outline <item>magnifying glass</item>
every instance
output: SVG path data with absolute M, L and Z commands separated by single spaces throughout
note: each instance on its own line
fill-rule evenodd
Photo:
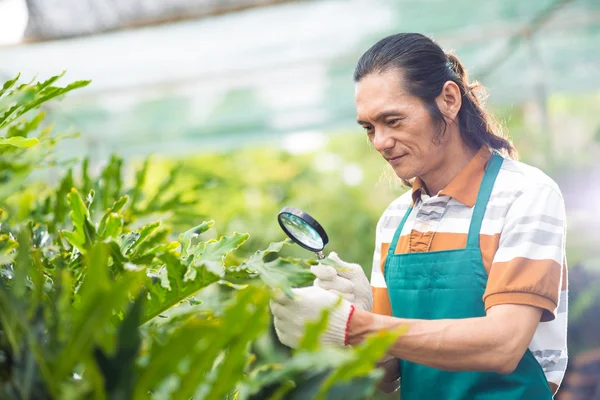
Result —
M 315 252 L 320 260 L 325 258 L 323 250 L 328 243 L 328 237 L 324 229 L 313 217 L 299 209 L 292 207 L 285 207 L 278 213 L 278 222 L 283 230 L 295 243 L 308 250 Z

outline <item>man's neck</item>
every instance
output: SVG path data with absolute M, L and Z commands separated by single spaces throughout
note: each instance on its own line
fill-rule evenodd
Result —
M 425 185 L 427 192 L 430 196 L 435 196 L 442 190 L 463 170 L 473 157 L 477 154 L 478 150 L 470 148 L 461 142 L 455 143 L 448 143 L 448 146 L 445 158 L 436 169 L 429 172 L 425 175 L 420 177 Z

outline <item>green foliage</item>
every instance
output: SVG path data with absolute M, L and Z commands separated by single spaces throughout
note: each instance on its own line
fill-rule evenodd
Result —
M 364 136 L 344 135 L 331 135 L 328 148 L 312 153 L 293 155 L 278 148 L 245 149 L 217 154 L 202 154 L 181 160 L 181 172 L 177 180 L 177 187 L 191 194 L 195 190 L 203 191 L 192 207 L 199 214 L 209 215 L 220 222 L 217 230 L 222 234 L 235 230 L 252 232 L 247 248 L 265 248 L 269 243 L 281 241 L 285 236 L 276 221 L 277 213 L 285 206 L 294 206 L 303 209 L 318 220 L 327 231 L 330 241 L 325 252 L 336 251 L 345 260 L 358 263 L 370 274 L 375 241 L 374 234 L 377 221 L 387 206 L 396 198 L 406 191 L 390 173 L 386 174 L 381 156 L 370 148 Z M 158 177 L 166 176 L 174 162 L 157 158 L 148 167 L 151 174 Z M 283 255 L 304 258 L 315 256 L 309 252 L 294 245 L 282 248 Z M 349 171 L 362 175 L 362 180 L 351 181 L 345 178 Z M 252 255 L 241 249 L 243 256 Z M 158 189 L 149 186 L 148 190 L 152 192 Z
M 80 81 L 74 82 L 64 87 L 53 86 L 63 75 L 59 75 L 35 84 L 29 83 L 19 84 L 19 76 L 4 83 L 0 91 L 0 198 L 3 198 L 23 187 L 26 179 L 34 170 L 51 162 L 48 158 L 58 140 L 69 135 L 54 135 L 51 126 L 41 126 L 45 116 L 44 111 L 37 111 L 44 103 L 52 99 L 58 98 L 73 90 L 87 86 L 90 81 Z
M 211 198 L 208 173 L 204 184 L 191 188 L 178 186 L 179 167 L 171 168 L 153 193 L 145 186 L 149 165 L 147 161 L 136 170 L 133 184 L 126 183 L 123 161 L 114 155 L 96 177 L 89 174 L 89 162 L 84 160 L 78 174 L 68 169 L 55 187 L 25 180 L 32 171 L 47 160 L 60 135 L 51 136 L 49 128 L 30 138 L 43 122 L 43 112 L 21 120 L 17 119 L 51 99 L 88 84 L 80 81 L 62 88 L 52 86 L 61 76 L 33 85 L 17 85 L 17 79 L 5 83 L 0 94 L 0 128 L 4 133 L 0 147 L 1 162 L 7 172 L 0 186 L 0 355 L 0 399 L 139 399 L 144 398 L 173 399 L 360 398 L 373 393 L 375 381 L 382 375 L 374 367 L 399 332 L 383 332 L 354 349 L 319 347 L 318 340 L 328 316 L 308 326 L 303 346 L 292 353 L 274 340 L 268 304 L 273 292 L 307 284 L 314 278 L 307 268 L 311 261 L 278 254 L 289 241 L 274 241 L 258 251 L 247 249 L 249 236 L 245 233 L 219 234 L 210 218 L 176 235 L 175 228 L 201 215 L 193 207 L 196 198 Z

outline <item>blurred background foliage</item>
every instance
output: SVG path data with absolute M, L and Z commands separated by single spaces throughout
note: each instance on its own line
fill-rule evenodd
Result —
M 600 5 L 597 0 L 499 0 L 480 2 L 473 0 L 346 0 L 291 1 L 287 0 L 187 0 L 155 1 L 68 0 L 0 0 L 0 73 L 8 79 L 21 70 L 24 77 L 48 77 L 67 67 L 69 79 L 93 79 L 93 83 L 63 101 L 43 107 L 48 119 L 62 132 L 83 131 L 82 139 L 65 141 L 57 147 L 58 162 L 70 163 L 77 175 L 81 166 L 72 160 L 88 157 L 88 172 L 97 177 L 114 153 L 124 169 L 123 185 L 131 187 L 139 178 L 136 173 L 150 155 L 143 190 L 146 198 L 178 206 L 161 214 L 144 205 L 145 219 L 159 218 L 176 233 L 209 218 L 218 221 L 211 233 L 215 237 L 236 231 L 251 233 L 247 245 L 235 252 L 240 257 L 284 237 L 276 222 L 277 211 L 288 205 L 303 208 L 320 221 L 330 235 L 329 250 L 338 252 L 343 259 L 360 263 L 370 274 L 375 224 L 388 203 L 405 191 L 354 122 L 352 71 L 360 54 L 382 36 L 401 31 L 418 31 L 435 38 L 445 49 L 454 50 L 468 68 L 470 75 L 489 89 L 488 105 L 516 144 L 521 160 L 542 169 L 560 184 L 567 208 L 567 258 L 570 269 L 569 342 L 574 383 L 562 385 L 561 396 L 570 399 L 568 388 L 587 382 L 581 398 L 589 398 L 595 381 L 582 379 L 579 370 L 600 374 L 600 356 L 588 352 L 599 347 L 600 281 L 600 211 L 596 199 L 600 197 Z M 59 170 L 40 170 L 33 176 L 28 189 L 33 199 L 46 185 L 60 182 Z M 296 246 L 286 246 L 283 255 L 311 256 Z M 163 182 L 171 182 L 176 192 L 164 190 Z M 11 22 L 19 36 L 7 34 Z M 13 17 L 2 6 L 12 3 Z

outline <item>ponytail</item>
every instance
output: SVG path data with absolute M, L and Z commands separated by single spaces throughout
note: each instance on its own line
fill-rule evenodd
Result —
M 448 64 L 456 79 L 451 79 L 456 83 L 460 90 L 462 97 L 462 106 L 458 113 L 459 127 L 463 140 L 473 148 L 477 148 L 486 145 L 499 151 L 510 158 L 517 158 L 517 152 L 514 146 L 504 135 L 500 124 L 485 110 L 484 106 L 487 95 L 485 88 L 477 81 L 469 82 L 467 71 L 464 67 L 459 59 L 452 53 L 447 54 Z

